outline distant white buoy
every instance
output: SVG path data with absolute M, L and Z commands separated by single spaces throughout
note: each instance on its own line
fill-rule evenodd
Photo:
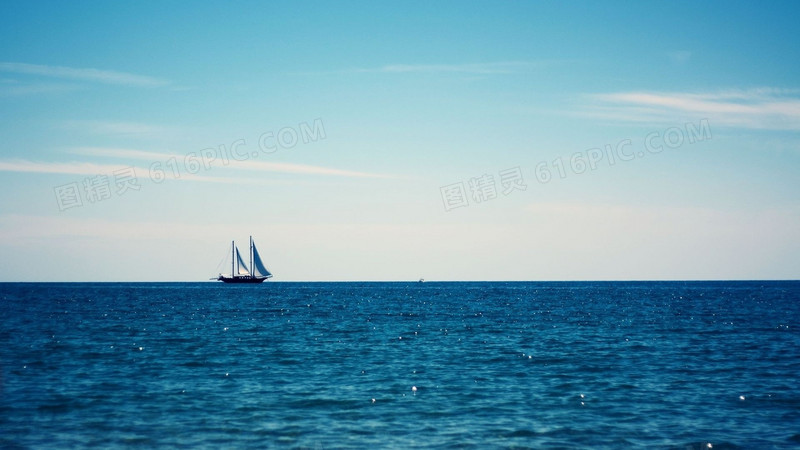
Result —
M 417 387 L 416 386 L 412 386 L 411 390 L 413 391 L 411 392 L 415 392 L 417 391 Z
M 376 401 L 375 397 L 374 399 L 373 397 L 371 400 L 372 403 L 375 403 Z
M 739 398 L 739 400 L 743 401 L 747 398 L 743 395 L 740 395 Z

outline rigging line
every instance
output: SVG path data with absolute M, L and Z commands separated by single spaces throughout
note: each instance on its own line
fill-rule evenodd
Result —
M 228 256 L 230 252 L 227 244 L 226 246 L 226 250 L 225 255 L 219 263 L 215 270 L 216 273 L 222 273 L 222 269 L 223 265 L 227 262 Z

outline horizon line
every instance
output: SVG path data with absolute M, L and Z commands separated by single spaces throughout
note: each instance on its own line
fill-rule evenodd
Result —
M 270 280 L 262 285 L 270 283 L 552 283 L 627 283 L 638 282 L 642 283 L 665 282 L 800 282 L 800 278 L 791 279 L 779 278 L 764 278 L 718 279 L 671 279 L 595 279 L 573 280 L 454 280 L 430 280 L 424 279 L 424 282 L 412 279 L 408 280 Z M 61 280 L 41 281 L 0 281 L 0 284 L 49 283 L 149 283 L 209 283 L 218 284 L 216 279 L 203 280 L 141 281 L 111 281 L 107 280 L 83 281 L 65 281 Z

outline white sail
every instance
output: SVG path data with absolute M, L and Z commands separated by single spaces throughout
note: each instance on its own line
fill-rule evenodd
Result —
M 256 276 L 271 278 L 272 274 L 267 270 L 262 261 L 259 255 L 254 243 L 252 244 L 253 260 L 253 268 Z
M 237 275 L 250 275 L 250 271 L 248 269 L 246 264 L 242 258 L 238 248 L 235 249 L 235 250 L 237 262 Z

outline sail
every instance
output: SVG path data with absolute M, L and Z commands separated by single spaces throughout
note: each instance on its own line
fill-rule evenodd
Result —
M 272 277 L 272 274 L 267 270 L 262 261 L 259 255 L 254 243 L 252 244 L 253 258 L 253 266 L 254 272 L 256 276 L 267 277 Z
M 238 248 L 237 247 L 235 250 L 237 262 L 237 275 L 250 275 L 250 271 L 248 270 L 247 266 L 242 258 Z

